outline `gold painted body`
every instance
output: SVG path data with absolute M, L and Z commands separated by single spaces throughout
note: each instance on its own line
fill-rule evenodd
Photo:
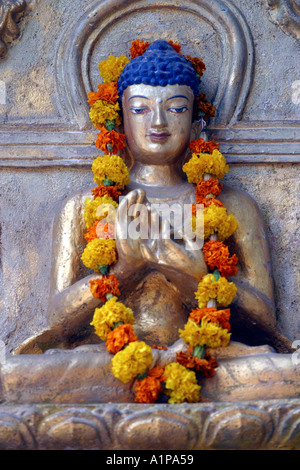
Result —
M 116 237 L 119 259 L 110 272 L 115 273 L 120 283 L 121 300 L 133 309 L 136 318 L 135 331 L 140 339 L 146 340 L 149 344 L 169 345 L 168 351 L 155 351 L 155 363 L 166 363 L 183 344 L 178 339 L 178 329 L 183 327 L 191 308 L 196 307 L 195 294 L 198 282 L 208 271 L 201 250 L 188 251 L 189 239 L 179 243 L 176 239 L 162 240 L 133 240 L 121 238 L 125 229 L 122 214 L 126 203 L 129 207 L 137 203 L 146 204 L 148 209 L 153 202 L 177 203 L 181 205 L 195 203 L 194 186 L 183 180 L 181 170 L 192 132 L 192 118 L 193 96 L 189 87 L 176 85 L 161 88 L 135 84 L 125 90 L 123 98 L 124 128 L 131 157 L 134 162 L 130 171 L 131 182 L 117 212 Z M 220 199 L 226 207 L 229 213 L 233 213 L 239 225 L 231 241 L 239 260 L 238 273 L 234 279 L 238 292 L 231 307 L 232 315 L 233 343 L 221 357 L 213 387 L 204 381 L 202 387 L 205 399 L 218 401 L 220 396 L 226 396 L 226 375 L 234 368 L 236 392 L 232 395 L 240 400 L 291 397 L 299 396 L 299 381 L 288 382 L 295 374 L 295 367 L 291 360 L 291 355 L 281 354 L 291 352 L 290 341 L 277 332 L 270 256 L 264 223 L 256 204 L 248 195 L 241 191 L 234 190 L 224 185 Z M 90 293 L 89 280 L 100 276 L 88 273 L 81 265 L 80 257 L 84 243 L 85 226 L 83 216 L 84 200 L 91 194 L 87 192 L 70 198 L 57 216 L 53 237 L 53 263 L 49 312 L 49 328 L 37 336 L 30 338 L 16 349 L 15 354 L 36 354 L 52 348 L 73 349 L 80 345 L 88 343 L 87 348 L 98 341 L 89 325 L 95 308 L 100 303 Z M 269 357 L 267 374 L 271 383 L 276 382 L 276 391 L 269 397 L 269 389 L 255 385 L 259 373 L 266 377 L 265 365 Z M 104 370 L 103 375 L 104 386 L 116 387 L 115 380 L 106 373 L 108 354 L 100 344 L 98 354 L 103 355 Z M 73 358 L 73 381 L 76 380 L 76 363 Z M 267 343 L 271 348 L 255 347 Z M 242 346 L 240 341 L 254 347 Z

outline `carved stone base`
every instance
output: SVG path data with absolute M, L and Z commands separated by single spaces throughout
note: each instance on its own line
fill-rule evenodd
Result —
M 52 450 L 66 449 L 81 450 L 89 449 L 110 450 L 172 450 L 231 449 L 236 450 L 271 449 L 300 450 L 300 399 L 256 401 L 230 403 L 211 403 L 172 405 L 165 404 L 149 405 L 132 404 L 54 405 L 41 404 L 29 405 L 8 405 L 4 404 L 0 406 L 0 449 L 11 450 L 23 450 L 27 449 Z

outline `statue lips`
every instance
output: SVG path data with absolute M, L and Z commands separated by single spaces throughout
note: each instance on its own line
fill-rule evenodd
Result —
M 166 131 L 162 132 L 153 131 L 151 130 L 145 135 L 149 137 L 150 137 L 151 140 L 157 141 L 161 141 L 165 140 L 171 135 L 170 133 Z

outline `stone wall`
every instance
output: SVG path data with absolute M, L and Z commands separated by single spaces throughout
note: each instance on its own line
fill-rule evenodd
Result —
M 90 164 L 97 153 L 94 146 L 95 134 L 89 123 L 86 96 L 88 91 L 96 89 L 99 81 L 97 63 L 109 54 L 128 54 L 131 42 L 137 38 L 151 41 L 160 37 L 180 42 L 186 54 L 202 56 L 207 67 L 203 80 L 203 89 L 218 108 L 219 113 L 209 127 L 209 137 L 217 140 L 230 165 L 230 171 L 224 180 L 233 186 L 246 190 L 258 203 L 267 224 L 272 256 L 279 330 L 292 339 L 300 339 L 298 246 L 299 234 L 299 127 L 300 105 L 299 48 L 299 23 L 295 20 L 298 8 L 292 0 L 230 0 L 170 2 L 148 1 L 34 0 L 9 2 L 4 0 L 0 21 L 0 86 L 0 198 L 1 256 L 0 337 L 10 350 L 21 341 L 36 333 L 47 324 L 46 315 L 48 301 L 53 219 L 62 201 L 73 193 L 90 186 L 92 179 Z

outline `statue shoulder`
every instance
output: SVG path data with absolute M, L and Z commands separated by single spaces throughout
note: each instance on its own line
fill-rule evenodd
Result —
M 258 205 L 254 198 L 247 193 L 246 191 L 228 186 L 229 185 L 223 184 L 222 192 L 219 198 L 230 212 L 239 216 L 244 218 L 242 219 L 249 220 L 252 215 L 257 216 L 262 219 L 262 215 Z
M 81 216 L 84 205 L 85 200 L 89 197 L 91 197 L 91 188 L 87 188 L 89 189 L 84 189 L 73 194 L 67 197 L 61 201 L 58 205 L 56 213 L 56 221 L 61 220 L 59 219 L 67 214 L 74 213 L 75 216 Z
M 73 283 L 79 278 L 84 277 L 85 271 L 80 259 L 85 244 L 84 235 L 86 228 L 83 215 L 85 206 L 84 202 L 91 194 L 91 189 L 86 189 L 72 195 L 61 202 L 57 209 L 53 228 L 52 251 L 51 288 L 51 293 L 56 293 L 62 291 Z
M 264 218 L 255 200 L 248 194 L 244 191 L 238 189 L 226 187 L 224 184 L 220 199 L 223 203 L 229 212 L 233 214 L 238 223 L 238 227 L 233 236 L 236 246 L 237 253 L 243 269 L 238 272 L 237 278 L 243 275 L 243 280 L 247 281 L 249 285 L 266 295 L 268 299 L 273 300 L 273 286 L 271 260 L 266 226 Z

